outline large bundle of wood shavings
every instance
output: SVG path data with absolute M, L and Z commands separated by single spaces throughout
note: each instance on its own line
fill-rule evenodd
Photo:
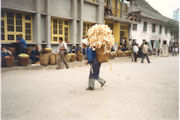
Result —
M 103 47 L 104 49 L 104 53 L 102 54 L 105 54 L 110 53 L 111 49 L 114 44 L 114 38 L 112 34 L 112 30 L 106 25 L 103 24 L 99 25 L 95 24 L 97 25 L 91 26 L 93 27 L 89 29 L 87 34 L 88 36 L 89 44 L 92 49 L 92 50 L 96 50 L 97 48 L 101 48 Z

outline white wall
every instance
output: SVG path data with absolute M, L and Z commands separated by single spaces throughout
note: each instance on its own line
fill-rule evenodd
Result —
M 162 41 L 166 40 L 169 45 L 169 41 L 171 40 L 171 36 L 169 32 L 166 35 L 165 33 L 165 29 L 163 25 L 162 26 L 162 31 L 161 35 L 159 32 L 159 28 L 160 24 L 158 23 L 153 22 L 149 20 L 141 20 L 141 23 L 138 23 L 137 26 L 137 31 L 134 31 L 133 28 L 133 23 L 131 26 L 131 36 L 130 34 L 131 39 L 136 39 L 136 41 L 140 46 L 142 43 L 144 38 L 147 41 L 145 42 L 149 42 L 151 40 L 157 40 L 161 39 L 161 41 Z M 143 28 L 144 22 L 147 22 L 147 31 L 145 32 L 144 33 Z M 156 24 L 156 26 L 155 33 L 152 32 L 152 24 Z

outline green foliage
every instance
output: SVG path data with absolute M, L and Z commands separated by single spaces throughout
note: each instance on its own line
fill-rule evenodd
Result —
M 168 29 L 171 34 L 178 35 L 179 33 L 179 25 L 177 21 L 171 20 L 167 22 L 166 21 L 165 28 Z

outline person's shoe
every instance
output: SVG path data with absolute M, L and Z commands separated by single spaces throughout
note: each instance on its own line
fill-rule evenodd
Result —
M 86 90 L 95 90 L 93 88 L 89 87 L 90 88 L 86 88 Z
M 150 63 L 152 62 L 147 62 Z
M 69 67 L 70 66 L 66 66 L 67 70 Z
M 101 87 L 103 87 L 106 82 L 105 80 L 103 84 L 101 84 Z

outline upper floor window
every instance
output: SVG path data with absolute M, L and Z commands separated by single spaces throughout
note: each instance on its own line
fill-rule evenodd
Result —
M 155 33 L 156 24 L 152 24 L 152 32 Z
M 168 29 L 166 27 L 165 29 L 165 34 L 169 33 L 168 32 Z
M 133 30 L 137 30 L 137 24 L 133 24 Z
M 62 19 L 58 18 L 52 18 L 51 24 L 52 26 L 52 36 L 51 41 L 54 42 L 58 42 L 60 37 L 62 37 L 65 42 L 69 42 L 69 35 L 70 37 L 69 32 L 70 34 L 69 30 L 70 32 L 69 27 L 69 20 Z
M 160 25 L 159 28 L 159 32 L 161 35 L 162 31 L 162 25 Z
M 146 32 L 147 30 L 147 22 L 144 22 L 143 31 Z

